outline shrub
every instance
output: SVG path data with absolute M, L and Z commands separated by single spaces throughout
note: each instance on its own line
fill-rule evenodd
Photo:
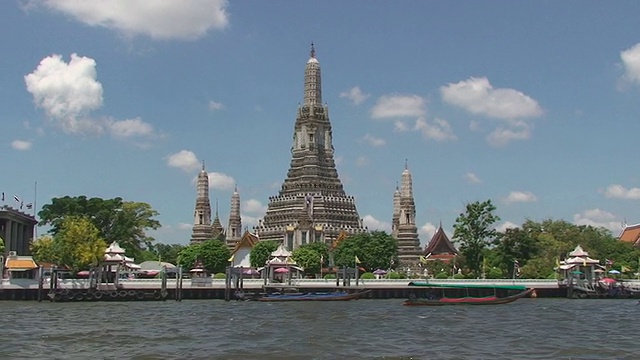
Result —
M 215 274 L 214 274 L 213 278 L 216 279 L 225 279 L 226 277 L 225 273 L 217 273 Z
M 327 274 L 322 277 L 325 279 L 334 279 L 336 278 L 335 274 Z
M 375 279 L 375 275 L 373 273 L 369 272 L 365 272 L 359 277 L 362 279 Z
M 404 275 L 397 272 L 391 272 L 387 274 L 387 278 L 392 279 L 402 279 L 406 277 Z
M 437 279 L 446 279 L 448 278 L 448 274 L 444 272 L 442 272 L 438 273 L 435 277 Z

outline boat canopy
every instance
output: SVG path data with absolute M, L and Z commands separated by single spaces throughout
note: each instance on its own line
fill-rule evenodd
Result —
M 426 287 L 439 288 L 481 288 L 494 289 L 517 290 L 525 290 L 528 288 L 522 285 L 492 285 L 470 284 L 450 284 L 442 283 L 416 282 L 411 282 L 407 285 L 412 286 Z

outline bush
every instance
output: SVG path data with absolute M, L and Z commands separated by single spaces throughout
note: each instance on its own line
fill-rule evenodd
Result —
M 365 272 L 359 277 L 362 279 L 375 279 L 375 275 L 373 273 L 369 272 Z
M 335 279 L 336 277 L 336 275 L 334 274 L 327 274 L 322 277 L 325 279 Z
M 456 279 L 464 279 L 467 277 L 463 274 L 457 273 L 459 274 L 455 274 L 453 278 Z
M 448 278 L 448 274 L 444 272 L 442 272 L 438 273 L 435 277 L 437 279 L 446 279 Z
M 390 279 L 402 279 L 406 277 L 404 275 L 397 272 L 391 272 L 387 274 L 387 278 Z
M 214 274 L 213 278 L 216 279 L 225 279 L 226 277 L 225 273 L 217 273 L 215 274 Z

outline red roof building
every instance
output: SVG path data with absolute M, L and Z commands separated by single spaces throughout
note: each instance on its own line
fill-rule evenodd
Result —
M 444 262 L 448 262 L 452 259 L 459 253 L 453 244 L 449 239 L 443 229 L 441 224 L 433 236 L 428 244 L 425 249 L 424 254 L 427 261 L 432 260 L 440 260 Z

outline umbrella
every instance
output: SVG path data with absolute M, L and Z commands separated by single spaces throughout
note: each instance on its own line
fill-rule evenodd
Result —
M 274 271 L 277 273 L 287 273 L 290 271 L 287 268 L 281 267 L 280 268 L 276 268 Z
M 578 270 L 574 270 L 576 271 L 573 271 L 570 273 L 575 274 L 583 274 L 583 272 Z
M 616 282 L 616 280 L 612 278 L 610 278 L 606 277 L 608 278 L 603 278 L 599 280 L 601 282 L 605 284 L 611 284 Z
M 386 275 L 387 273 L 387 271 L 382 269 L 378 269 L 373 272 L 374 275 Z
M 243 274 L 248 275 L 252 275 L 259 274 L 259 272 L 257 270 L 253 269 L 245 269 L 244 271 L 243 269 Z
M 620 274 L 620 271 L 616 270 L 617 269 L 613 269 L 609 271 L 608 272 L 608 273 L 613 274 Z
M 89 276 L 90 274 L 90 272 L 85 270 L 81 271 L 80 270 L 77 274 L 77 276 L 86 277 L 84 276 Z

